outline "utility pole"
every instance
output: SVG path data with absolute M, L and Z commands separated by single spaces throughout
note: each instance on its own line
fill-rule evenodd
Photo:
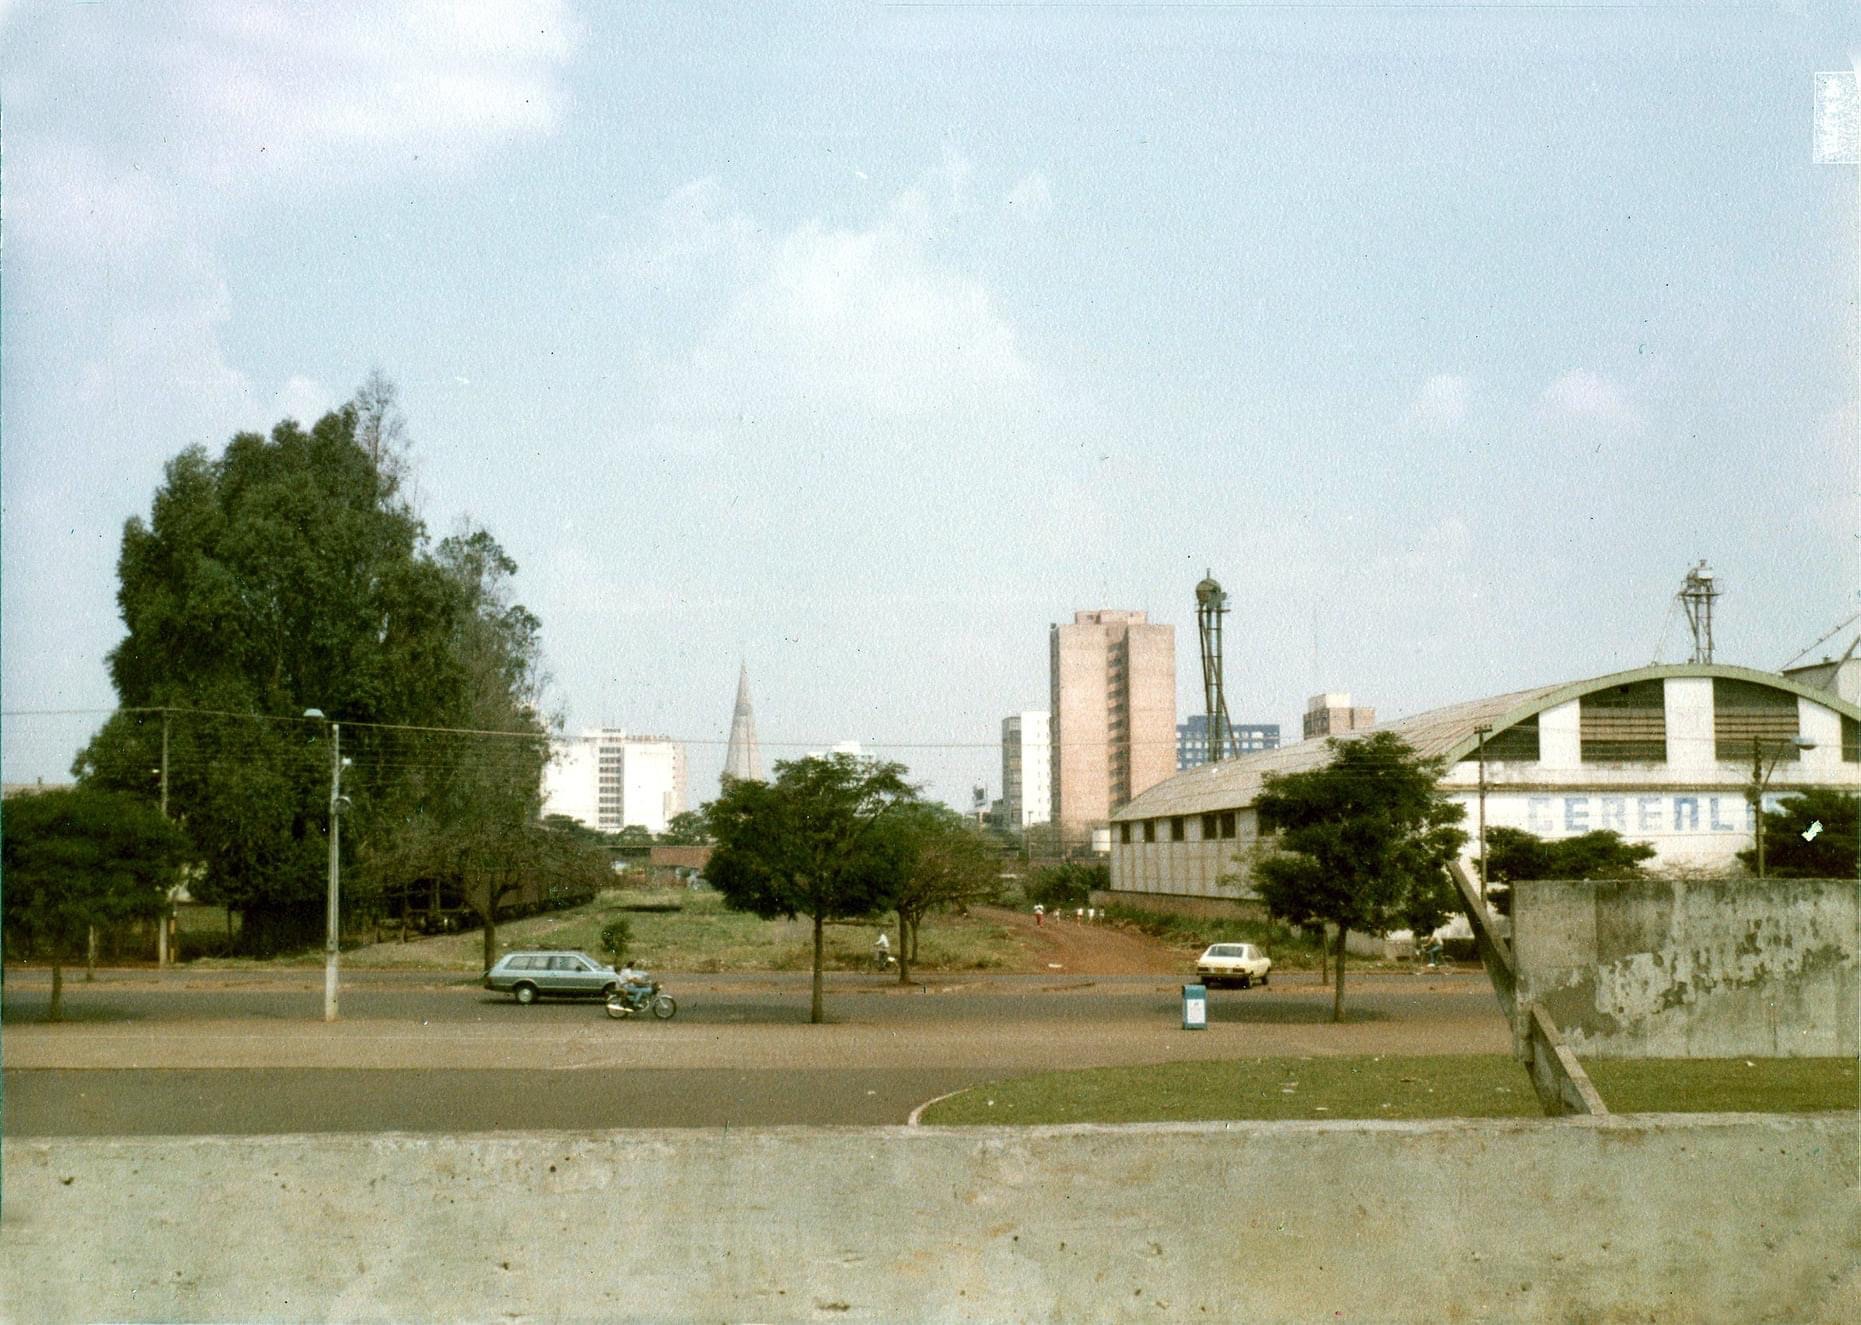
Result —
M 1478 756 L 1478 821 L 1480 897 L 1484 903 L 1487 891 L 1487 868 L 1485 832 L 1486 804 L 1486 762 L 1484 750 L 1485 742 L 1492 729 L 1490 724 L 1483 724 L 1474 728 L 1479 739 L 1477 748 Z
M 324 1020 L 332 1023 L 338 1016 L 338 973 L 340 933 L 339 874 L 341 780 L 340 723 L 331 723 L 332 741 L 332 769 L 330 810 L 326 934 L 326 974 Z
M 168 818 L 169 794 L 169 758 L 170 710 L 164 706 L 162 713 L 162 737 L 160 779 L 160 809 L 164 818 Z M 169 896 L 165 901 L 158 919 L 158 969 L 167 969 L 170 964 L 170 934 L 172 926 L 172 887 Z

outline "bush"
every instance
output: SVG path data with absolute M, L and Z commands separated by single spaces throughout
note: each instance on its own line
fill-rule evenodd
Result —
M 600 931 L 600 944 L 604 952 L 608 954 L 613 962 L 620 963 L 631 941 L 631 924 L 626 918 L 620 917 L 607 922 Z
M 1077 907 L 1086 905 L 1093 890 L 1109 889 L 1109 874 L 1107 866 L 1068 862 L 1063 864 L 1040 868 L 1024 881 L 1023 889 L 1026 900 L 1053 909 L 1059 907 Z

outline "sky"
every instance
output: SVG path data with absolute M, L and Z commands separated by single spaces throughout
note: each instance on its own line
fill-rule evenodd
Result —
M 114 698 L 103 658 L 121 637 L 114 572 L 124 521 L 146 513 L 170 457 L 341 405 L 376 367 L 398 382 L 412 442 L 413 495 L 435 539 L 475 520 L 517 559 L 516 595 L 542 619 L 552 705 L 572 731 L 598 723 L 687 740 L 694 803 L 714 795 L 741 664 L 748 668 L 765 760 L 859 740 L 953 803 L 1000 792 L 1000 719 L 1047 703 L 1047 628 L 1087 608 L 1137 608 L 1176 627 L 1179 716 L 1201 706 L 1193 586 L 1211 570 L 1230 594 L 1225 676 L 1233 719 L 1297 729 L 1307 695 L 1344 689 L 1386 719 L 1484 695 L 1686 657 L 1692 644 L 1672 596 L 1702 557 L 1720 577 L 1715 660 L 1775 670 L 1858 609 L 1857 167 L 1814 160 L 1815 74 L 1857 67 L 1852 5 L 717 4 L 185 3 L 0 4 L 0 754 L 6 781 L 60 780 Z

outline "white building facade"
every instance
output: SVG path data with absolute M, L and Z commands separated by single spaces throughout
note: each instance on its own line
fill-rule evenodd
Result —
M 664 832 L 670 820 L 686 809 L 686 757 L 682 744 L 660 736 L 631 736 L 623 729 L 588 729 L 577 737 L 552 743 L 552 759 L 545 775 L 544 814 L 563 814 L 601 832 L 617 832 L 627 826 L 638 826 L 654 833 Z
M 1737 853 L 1753 846 L 1756 824 L 1750 798 L 1756 761 L 1766 809 L 1808 788 L 1861 792 L 1861 710 L 1834 693 L 1784 676 L 1710 663 L 1652 667 L 1456 705 L 1366 730 L 1392 730 L 1423 755 L 1446 760 L 1440 789 L 1466 807 L 1467 859 L 1477 857 L 1482 801 L 1485 827 L 1512 826 L 1551 840 L 1606 829 L 1656 849 L 1649 866 L 1740 872 Z M 1251 853 L 1260 836 L 1253 802 L 1267 775 L 1319 768 L 1332 757 L 1325 740 L 1310 741 L 1184 772 L 1138 797 L 1113 816 L 1111 892 L 1249 901 Z
M 1048 711 L 1024 711 L 1007 717 L 1002 721 L 1002 814 L 1004 828 L 1022 829 L 1049 821 L 1051 816 L 1051 754 Z

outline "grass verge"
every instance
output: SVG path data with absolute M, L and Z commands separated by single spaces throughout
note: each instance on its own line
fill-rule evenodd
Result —
M 1176 1122 L 1187 1121 L 1540 1116 L 1541 1111 L 1525 1070 L 1508 1055 L 1456 1055 L 1452 1056 L 1282 1057 L 1210 1062 L 1187 1062 L 1040 1074 L 977 1087 L 928 1108 L 921 1121 L 936 1125 Z
M 989 1083 L 929 1106 L 921 1120 L 930 1125 L 1031 1125 L 1249 1120 L 1539 1117 L 1543 1113 L 1523 1067 L 1507 1055 L 1387 1056 L 1288 1057 L 1181 1063 L 1049 1073 Z M 1857 1070 L 1853 1059 L 1615 1060 L 1585 1065 L 1611 1111 L 1806 1112 L 1858 1109 Z
M 1788 1059 L 1675 1059 L 1585 1060 L 1583 1066 L 1611 1112 L 1800 1112 L 1861 1110 L 1861 1074 L 1854 1058 L 1796 1058 Z

